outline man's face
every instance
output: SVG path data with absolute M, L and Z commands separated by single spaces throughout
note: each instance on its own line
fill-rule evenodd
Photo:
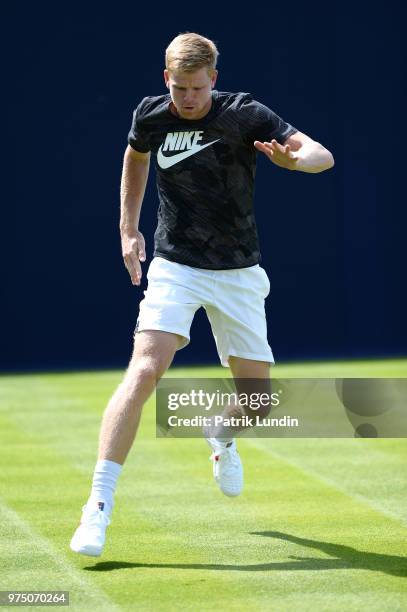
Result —
M 217 76 L 217 71 L 213 70 L 210 75 L 205 67 L 193 72 L 179 72 L 164 70 L 164 76 L 165 82 L 170 91 L 172 102 L 179 116 L 186 119 L 198 119 L 206 115 L 210 110 L 212 101 L 211 96 L 211 91 L 215 84 Z

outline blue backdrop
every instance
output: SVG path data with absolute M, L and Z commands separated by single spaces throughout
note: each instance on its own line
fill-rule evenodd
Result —
M 247 91 L 332 151 L 336 161 L 334 169 L 315 175 L 283 171 L 259 155 L 255 204 L 264 264 L 272 283 L 267 305 L 270 339 L 277 361 L 294 359 L 397 355 L 407 353 L 405 263 L 404 140 L 400 134 L 404 108 L 402 97 L 402 20 L 389 3 L 379 9 L 357 5 L 296 3 L 252 5 L 249 12 L 230 12 L 230 4 L 195 8 L 190 5 L 162 6 L 123 2 L 112 10 L 82 8 L 75 13 L 67 8 L 32 5 L 7 9 L 8 63 L 6 67 L 8 112 L 3 130 L 3 145 L 8 169 L 3 186 L 2 224 L 3 232 L 1 369 L 123 366 L 128 362 L 142 289 L 133 287 L 121 259 L 119 232 L 119 189 L 122 159 L 133 109 L 144 96 L 165 93 L 162 74 L 164 48 L 174 36 L 183 31 L 196 31 L 216 40 L 220 51 L 218 90 Z M 177 354 L 176 363 L 204 363 L 218 359 L 204 314 L 198 313 L 193 325 L 191 346 Z M 152 174 L 142 210 L 141 226 L 151 261 L 158 200 Z

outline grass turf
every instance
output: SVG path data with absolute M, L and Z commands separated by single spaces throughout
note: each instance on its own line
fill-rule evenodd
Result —
M 202 440 L 155 439 L 153 400 L 145 407 L 140 432 L 120 478 L 113 517 L 103 558 L 95 559 L 77 556 L 67 548 L 88 494 L 95 458 L 100 417 L 123 372 L 87 372 L 0 376 L 0 590 L 69 590 L 72 610 L 88 610 L 92 605 L 104 610 L 213 610 L 223 605 L 230 610 L 322 611 L 404 610 L 407 593 L 407 538 L 406 473 L 407 439 L 246 439 L 239 442 L 246 478 L 244 494 L 235 500 L 223 497 L 212 481 L 208 449 Z M 407 376 L 406 360 L 278 366 L 273 370 L 276 377 Z M 220 368 L 171 369 L 170 376 L 223 376 L 228 372 Z

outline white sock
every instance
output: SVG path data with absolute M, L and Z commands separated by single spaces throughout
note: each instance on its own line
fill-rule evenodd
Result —
M 226 448 L 232 445 L 233 439 L 234 438 L 213 438 L 213 439 L 217 445 L 218 443 L 218 445 Z
M 107 506 L 107 508 L 102 507 L 101 509 L 103 509 L 110 513 L 113 507 L 114 502 L 113 497 L 115 490 L 118 477 L 120 474 L 123 466 L 115 462 L 107 460 L 98 460 L 96 464 L 93 478 L 91 494 L 90 493 L 89 501 L 94 502 L 101 502 Z
M 234 437 L 233 433 L 229 427 L 225 427 L 223 423 L 215 425 L 214 421 L 212 418 L 210 425 L 206 427 L 204 433 L 205 437 L 214 440 L 217 444 L 226 446 L 225 445 L 233 441 Z

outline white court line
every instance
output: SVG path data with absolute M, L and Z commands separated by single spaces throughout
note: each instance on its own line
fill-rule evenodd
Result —
M 293 460 L 288 459 L 283 455 L 261 444 L 261 441 L 253 438 L 244 438 L 246 442 L 248 442 L 259 450 L 261 450 L 268 454 L 298 470 L 328 486 L 335 489 L 345 495 L 367 506 L 372 510 L 402 524 L 403 527 L 407 527 L 407 520 L 373 502 L 368 498 L 359 494 L 351 492 L 333 480 L 319 474 L 311 469 L 307 468 Z
M 112 611 L 119 611 L 123 609 L 118 606 L 103 591 L 97 587 L 88 579 L 84 578 L 81 572 L 67 562 L 62 554 L 57 551 L 49 541 L 49 540 L 35 532 L 28 523 L 21 518 L 20 515 L 9 507 L 0 498 L 0 508 L 2 520 L 17 527 L 31 541 L 35 542 L 37 548 L 47 554 L 73 585 L 77 585 L 84 594 L 90 595 L 89 607 L 96 605 L 105 606 L 101 609 Z M 69 608 L 76 608 L 74 601 L 74 595 L 71 591 Z M 84 597 L 80 597 L 82 601 L 77 604 L 81 609 L 85 609 Z

